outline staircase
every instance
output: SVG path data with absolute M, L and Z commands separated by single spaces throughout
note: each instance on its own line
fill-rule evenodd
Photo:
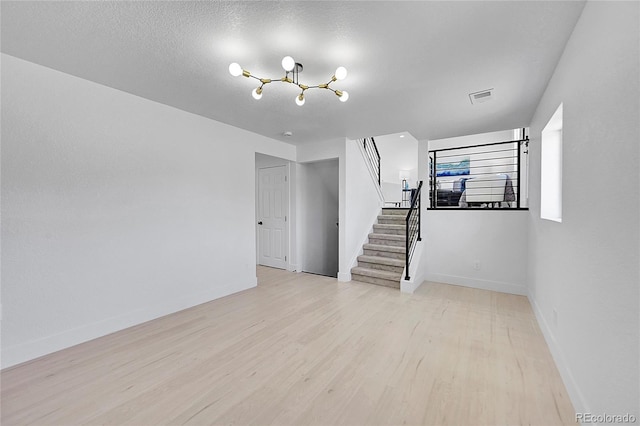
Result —
M 364 254 L 358 257 L 358 266 L 351 269 L 352 280 L 390 287 L 399 289 L 403 271 L 405 266 L 406 248 L 406 224 L 405 220 L 409 210 L 405 208 L 382 208 L 382 214 L 378 216 L 378 223 L 373 225 L 374 232 L 368 235 L 369 242 L 363 246 Z

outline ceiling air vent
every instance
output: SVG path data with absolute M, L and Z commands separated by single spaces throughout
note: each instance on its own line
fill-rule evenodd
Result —
M 482 91 L 471 93 L 469 95 L 470 100 L 472 104 L 477 104 L 489 101 L 489 100 L 493 99 L 493 90 L 495 89 L 487 89 Z

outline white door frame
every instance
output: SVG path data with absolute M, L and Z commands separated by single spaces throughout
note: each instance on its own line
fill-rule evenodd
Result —
M 258 224 L 264 219 L 260 217 L 261 209 L 260 201 L 261 189 L 261 183 L 260 174 L 261 170 L 279 168 L 283 168 L 285 178 L 283 208 L 285 215 L 285 221 L 283 229 L 284 233 L 283 237 L 284 245 L 284 260 L 280 263 L 264 265 L 279 268 L 286 269 L 290 269 L 291 262 L 290 251 L 290 241 L 289 243 L 291 217 L 290 204 L 291 200 L 290 193 L 290 163 L 287 164 L 268 166 L 256 168 L 256 247 L 256 264 L 261 265 L 261 248 L 261 230 L 264 225 Z

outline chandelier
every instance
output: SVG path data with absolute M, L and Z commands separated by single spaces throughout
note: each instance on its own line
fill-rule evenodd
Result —
M 305 91 L 311 89 L 324 89 L 332 91 L 337 95 L 340 101 L 345 102 L 348 100 L 349 96 L 348 92 L 335 89 L 329 85 L 337 80 L 343 80 L 347 74 L 347 70 L 343 66 L 338 67 L 328 83 L 311 86 L 300 83 L 298 79 L 299 73 L 303 71 L 303 64 L 296 62 L 291 56 L 287 56 L 282 59 L 281 65 L 285 71 L 285 76 L 278 79 L 274 79 L 260 78 L 243 69 L 238 63 L 231 63 L 228 70 L 233 77 L 242 76 L 258 80 L 260 83 L 259 87 L 255 88 L 252 93 L 253 98 L 257 100 L 262 99 L 263 89 L 265 85 L 273 82 L 282 82 L 297 85 L 301 90 L 300 94 L 296 96 L 295 101 L 297 105 L 302 106 L 305 102 Z

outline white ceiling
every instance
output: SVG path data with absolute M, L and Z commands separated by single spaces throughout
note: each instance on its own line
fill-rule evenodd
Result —
M 346 137 L 352 138 L 407 132 L 419 139 L 433 139 L 527 126 L 585 3 L 581 1 L 418 2 L 314 1 L 284 2 L 19 2 L 1 1 L 1 52 L 277 139 L 296 144 Z M 279 61 L 288 54 L 305 65 L 299 80 L 310 85 L 328 81 L 338 64 L 348 68 L 348 77 L 331 85 L 349 91 L 350 99 L 344 104 L 328 90 L 308 90 L 304 107 L 294 104 L 297 88 L 281 83 L 270 84 L 259 102 L 250 97 L 256 81 L 229 75 L 228 64 L 235 62 L 257 75 L 276 79 L 284 75 Z M 472 106 L 467 94 L 493 87 L 495 100 Z M 283 137 L 283 131 L 293 131 L 293 137 Z

